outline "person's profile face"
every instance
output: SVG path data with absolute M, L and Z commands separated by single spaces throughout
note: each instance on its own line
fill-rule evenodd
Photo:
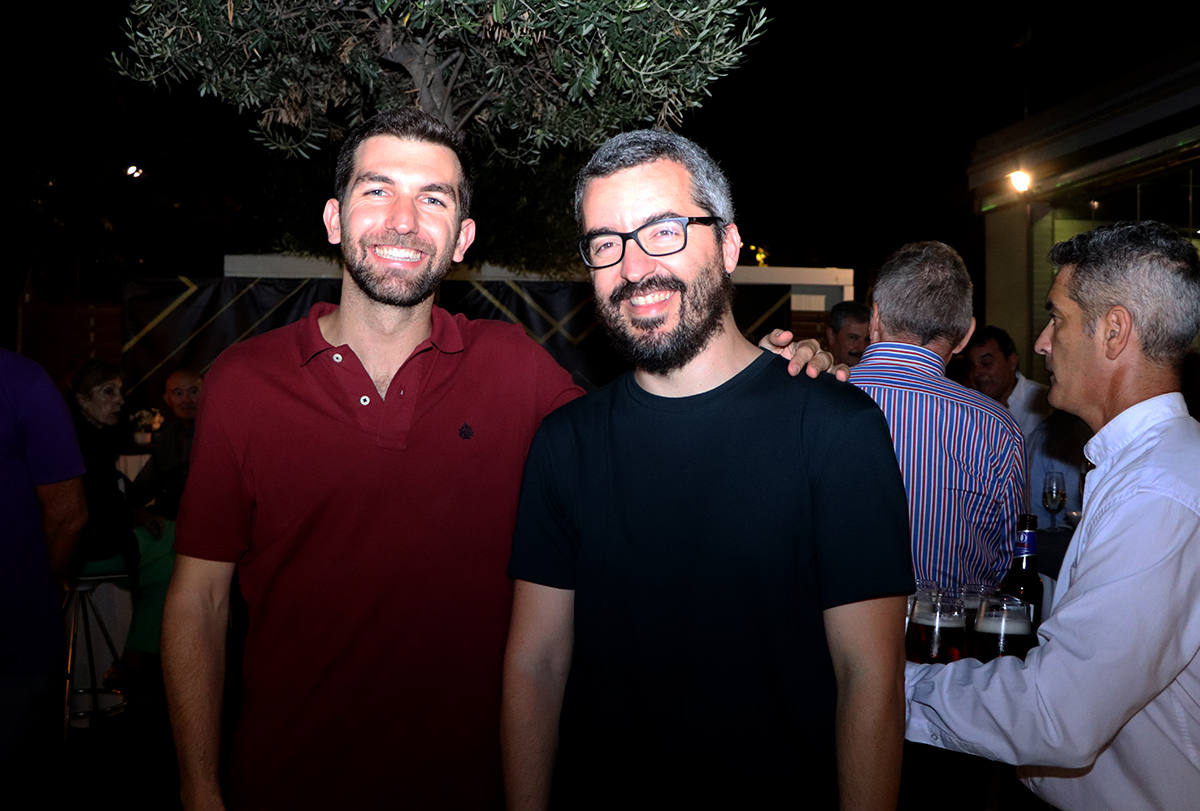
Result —
M 124 403 L 122 388 L 122 381 L 119 377 L 97 384 L 86 394 L 75 394 L 82 413 L 89 422 L 98 427 L 109 427 L 114 426 L 118 423 L 121 408 Z

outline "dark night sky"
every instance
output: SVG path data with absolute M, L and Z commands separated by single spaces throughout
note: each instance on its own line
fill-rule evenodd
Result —
M 769 246 L 771 264 L 874 268 L 901 242 L 940 238 L 958 247 L 971 266 L 982 267 L 982 222 L 973 212 L 964 174 L 974 139 L 1150 62 L 1163 50 L 1194 46 L 1196 28 L 1179 19 L 1147 21 L 1093 17 L 1081 23 L 1043 9 L 1007 10 L 1004 19 L 866 13 L 861 7 L 813 12 L 807 3 L 769 2 L 772 23 L 741 69 L 712 86 L 713 99 L 686 119 L 682 131 L 708 148 L 732 178 L 743 238 Z M 250 135 L 250 118 L 187 90 L 155 91 L 115 76 L 107 57 L 121 42 L 122 3 L 94 2 L 71 11 L 72 25 L 60 26 L 56 17 L 67 13 L 50 3 L 23 13 L 19 76 L 9 106 L 27 118 L 28 154 L 18 161 L 17 176 L 31 198 L 32 239 L 22 240 L 33 265 L 62 267 L 63 288 L 103 297 L 116 254 L 117 276 L 186 272 L 219 274 L 222 253 L 271 248 L 259 240 L 262 220 L 282 214 L 300 235 L 318 239 L 327 179 L 256 145 Z M 147 167 L 140 181 L 126 181 L 121 170 L 134 161 Z

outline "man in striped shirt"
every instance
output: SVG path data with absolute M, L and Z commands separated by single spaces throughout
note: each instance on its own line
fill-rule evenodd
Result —
M 1020 430 L 1010 413 L 991 398 L 951 381 L 943 375 L 947 360 L 967 344 L 975 324 L 972 314 L 972 283 L 961 258 L 952 248 L 937 241 L 907 244 L 890 257 L 880 271 L 874 292 L 870 326 L 871 344 L 851 372 L 850 381 L 875 399 L 887 418 L 908 495 L 915 576 L 951 588 L 967 582 L 998 583 L 1010 564 L 1012 536 L 1024 489 L 1024 454 Z

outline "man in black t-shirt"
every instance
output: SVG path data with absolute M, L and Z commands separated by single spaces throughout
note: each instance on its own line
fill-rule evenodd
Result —
M 507 790 L 512 808 L 751 807 L 804 804 L 852 808 L 895 807 L 902 736 L 903 596 L 913 591 L 905 493 L 885 420 L 869 396 L 831 379 L 790 379 L 781 361 L 746 342 L 731 319 L 730 294 L 740 243 L 726 180 L 707 154 L 684 138 L 657 130 L 619 135 L 600 148 L 580 175 L 576 199 L 584 262 L 592 269 L 599 315 L 637 371 L 549 416 L 536 436 L 526 468 L 510 572 L 517 582 L 506 661 L 502 720 Z

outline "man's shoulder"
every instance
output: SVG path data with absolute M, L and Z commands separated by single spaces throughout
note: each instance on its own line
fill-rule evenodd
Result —
M 537 357 L 550 357 L 546 349 L 531 338 L 521 325 L 487 318 L 473 319 L 459 313 L 454 315 L 447 314 L 463 338 L 464 348 L 471 352 L 485 351 L 509 355 L 516 353 L 520 356 Z
M 986 395 L 962 385 L 945 377 L 924 377 L 902 380 L 892 380 L 872 369 L 874 374 L 859 376 L 856 380 L 852 371 L 852 382 L 856 385 L 868 386 L 875 390 L 901 390 L 913 392 L 951 404 L 959 413 L 959 419 L 980 421 L 994 425 L 1003 432 L 1020 437 L 1020 429 L 1012 413 L 1002 405 Z
M 1195 509 L 1200 509 L 1200 475 L 1197 471 L 1196 459 L 1200 459 L 1200 423 L 1186 414 L 1179 414 L 1165 418 L 1148 428 L 1129 442 L 1122 453 L 1116 468 L 1130 476 L 1130 486 L 1148 490 L 1163 488 L 1178 495 Z
M 293 322 L 231 345 L 222 351 L 205 377 L 205 387 L 211 385 L 214 374 L 219 378 L 226 375 L 250 372 L 269 366 L 278 366 L 293 362 L 298 366 L 301 361 L 300 338 L 308 327 L 307 322 L 309 315 Z

